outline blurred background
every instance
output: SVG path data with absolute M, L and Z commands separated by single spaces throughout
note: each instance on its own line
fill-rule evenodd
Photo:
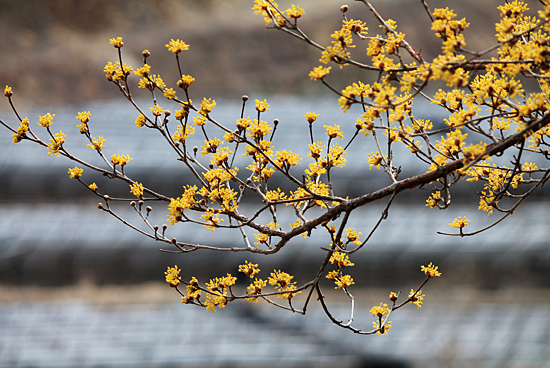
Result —
M 465 238 L 438 236 L 437 231 L 448 232 L 453 218 L 466 215 L 475 231 L 497 219 L 477 211 L 476 183 L 458 186 L 453 192 L 453 206 L 443 212 L 424 207 L 431 186 L 401 194 L 390 209 L 390 214 L 364 249 L 354 255 L 355 324 L 364 330 L 371 327 L 370 307 L 386 300 L 390 290 L 406 293 L 424 280 L 419 266 L 435 262 L 444 275 L 426 285 L 424 308 L 407 307 L 392 316 L 393 326 L 387 336 L 360 336 L 333 326 L 315 302 L 302 317 L 263 304 L 234 303 L 212 315 L 199 308 L 179 304 L 179 297 L 164 281 L 166 266 L 179 265 L 184 280 L 196 275 L 202 283 L 227 273 L 237 274 L 237 268 L 245 259 L 259 264 L 265 279 L 274 268 L 290 272 L 298 283 L 310 280 L 322 261 L 327 240 L 321 231 L 304 240 L 300 238 L 273 257 L 201 252 L 179 255 L 159 252 L 159 244 L 136 233 L 96 207 L 99 200 L 66 173 L 74 164 L 61 157 L 46 156 L 45 150 L 25 142 L 13 145 L 10 131 L 0 129 L 0 367 L 180 367 L 284 367 L 442 367 L 550 367 L 550 271 L 548 190 L 538 191 L 503 224 L 477 236 Z M 55 113 L 54 130 L 68 133 L 66 149 L 92 163 L 100 164 L 76 129 L 78 111 L 91 111 L 91 134 L 107 138 L 106 155 L 125 153 L 134 158 L 125 171 L 144 185 L 172 197 L 180 196 L 182 185 L 195 183 L 158 136 L 133 125 L 137 113 L 104 77 L 103 67 L 118 56 L 108 39 L 119 36 L 124 37 L 123 62 L 138 68 L 143 48 L 151 51 L 152 74 L 161 74 L 170 88 L 178 78 L 175 60 L 164 45 L 171 39 L 182 39 L 191 47 L 181 54 L 183 73 L 195 76 L 190 98 L 214 97 L 218 103 L 211 116 L 229 126 L 240 116 L 242 94 L 269 102 L 272 108 L 263 118 L 281 120 L 273 143 L 281 149 L 291 149 L 306 158 L 307 123 L 303 117 L 308 110 L 321 114 L 314 132 L 318 141 L 324 134 L 323 124 L 340 124 L 346 138 L 351 138 L 359 111 L 340 112 L 335 96 L 306 76 L 319 62 L 320 52 L 277 30 L 266 30 L 262 17 L 253 14 L 251 1 L 131 0 L 0 0 L 0 85 L 11 85 L 19 112 L 34 124 L 46 112 Z M 411 44 L 428 60 L 439 52 L 439 40 L 434 36 L 421 2 L 401 0 L 372 0 L 382 17 L 395 19 Z M 493 44 L 499 1 L 447 1 L 427 2 L 432 7 L 450 7 L 472 24 L 465 34 L 469 49 L 480 50 Z M 334 178 L 337 195 L 359 195 L 389 184 L 384 173 L 365 170 L 366 154 L 373 150 L 364 140 L 350 146 L 347 166 Z M 341 25 L 340 1 L 307 0 L 296 3 L 307 11 L 300 23 L 304 31 L 320 44 L 329 45 L 331 33 Z M 173 226 L 169 235 L 189 242 L 221 246 L 240 245 L 240 235 L 218 230 L 213 234 L 200 227 Z M 379 219 L 386 202 L 362 208 L 349 223 L 365 236 Z M 349 68 L 333 68 L 330 81 L 337 89 L 357 80 L 369 83 L 377 76 Z M 127 195 L 128 186 L 92 174 L 88 169 L 82 178 L 113 196 Z M 336 318 L 349 319 L 349 302 L 328 283 L 323 283 Z M 403 177 L 425 172 L 427 168 L 405 149 L 396 153 Z M 371 34 L 380 33 L 377 23 L 364 5 L 350 1 L 349 18 L 366 20 Z M 444 113 L 419 101 L 413 114 L 442 125 Z M 128 206 L 116 206 L 117 213 L 140 228 L 139 216 Z M 18 124 L 5 99 L 0 105 L 0 119 L 14 127 Z M 165 204 L 153 205 L 152 220 L 160 225 L 166 221 Z M 146 93 L 133 89 L 144 109 L 151 104 Z M 366 61 L 365 44 L 358 43 L 355 56 Z M 256 203 L 250 201 L 241 206 L 244 213 L 253 213 Z M 272 182 L 286 190 L 292 189 L 275 175 Z M 244 290 L 247 281 L 240 275 L 237 286 Z M 530 1 L 531 13 L 536 14 L 538 1 Z M 279 1 L 281 8 L 289 7 L 291 2 Z

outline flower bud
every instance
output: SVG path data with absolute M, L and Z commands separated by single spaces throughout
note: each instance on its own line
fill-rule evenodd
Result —
M 172 238 L 171 241 L 172 244 L 176 245 L 177 243 L 177 242 L 176 238 Z
M 245 102 L 250 98 L 246 95 L 243 95 L 242 97 L 242 101 Z
M 146 207 L 146 211 L 148 214 L 152 211 L 152 207 L 148 206 Z M 157 227 L 158 229 L 158 226 Z
M 102 203 L 98 203 L 97 208 L 101 210 L 104 208 L 103 204 Z
M 343 5 L 344 6 L 341 6 L 340 10 L 344 15 L 349 9 L 348 5 Z

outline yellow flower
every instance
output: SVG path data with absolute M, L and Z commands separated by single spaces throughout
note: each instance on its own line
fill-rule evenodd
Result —
M 149 74 L 151 68 L 152 67 L 147 64 L 144 64 L 142 67 L 134 71 L 135 74 L 142 77 L 147 77 Z
M 178 87 L 182 88 L 186 88 L 190 86 L 195 80 L 196 79 L 189 75 L 182 75 L 182 77 L 180 81 L 178 81 Z
M 50 138 L 50 144 L 48 144 L 48 150 L 49 148 L 48 156 L 54 153 L 57 157 L 59 154 L 59 150 L 61 149 L 66 137 L 66 134 L 62 133 L 62 131 L 59 131 L 61 132 L 55 134 L 53 138 Z
M 262 112 L 269 111 L 269 105 L 266 101 L 266 99 L 265 99 L 262 101 L 261 101 L 257 99 L 255 101 L 257 111 Z
M 251 278 L 253 278 L 255 274 L 259 273 L 260 269 L 258 268 L 258 264 L 252 264 L 245 260 L 245 264 L 241 265 L 239 265 L 239 267 L 238 271 L 244 273 Z
M 106 140 L 101 136 L 96 137 L 98 138 L 92 138 L 92 144 L 88 144 L 87 147 L 89 147 L 97 151 L 98 151 L 105 146 L 105 142 Z
M 325 125 L 324 126 L 325 129 L 327 130 L 326 135 L 327 135 L 332 138 L 338 138 L 336 137 L 343 139 L 343 134 L 340 130 L 339 125 L 336 125 L 336 123 L 333 127 Z
M 128 163 L 127 162 L 134 160 L 127 155 L 117 155 L 115 154 L 111 156 L 111 163 L 114 165 L 124 166 Z
M 145 125 L 146 123 L 146 119 L 144 115 L 140 114 L 136 120 L 135 121 L 135 125 L 139 128 Z
M 347 234 L 346 238 L 347 236 L 348 241 L 356 244 L 358 245 L 362 244 L 358 236 L 362 234 L 362 232 L 357 233 L 355 230 L 356 229 L 348 229 L 350 228 L 346 229 Z
M 459 217 L 456 219 L 451 223 L 449 225 L 456 228 L 461 229 L 463 228 L 471 222 L 465 218 L 467 217 Z
M 204 221 L 204 227 L 205 227 L 212 232 L 214 232 L 216 227 L 220 224 L 219 223 L 224 221 L 223 219 L 219 219 L 219 213 L 215 213 L 213 209 L 209 208 L 204 214 L 200 216 Z
M 325 67 L 320 66 L 319 67 L 315 67 L 309 74 L 310 79 L 313 80 L 317 80 L 322 79 L 328 75 L 330 71 L 331 67 L 323 68 Z
M 390 310 L 385 303 L 380 303 L 380 306 L 376 306 L 372 307 L 369 313 L 372 314 L 373 317 L 378 317 L 380 318 L 384 316 L 388 313 L 390 312 Z
M 307 112 L 305 115 L 306 120 L 310 123 L 313 123 L 319 115 L 312 112 Z
M 344 288 L 346 288 L 352 285 L 353 284 L 355 284 L 352 277 L 349 275 L 343 275 L 342 277 L 338 277 L 334 280 L 336 285 L 335 289 Z
M 172 99 L 177 98 L 176 93 L 172 88 L 168 88 L 163 91 L 164 96 L 168 99 Z
M 131 193 L 137 197 L 140 198 L 143 196 L 144 188 L 142 184 L 138 182 L 137 182 L 130 185 Z
M 89 112 L 79 112 L 77 117 L 76 115 L 76 119 L 80 121 L 81 121 L 81 123 L 85 124 L 89 122 L 89 119 L 91 115 L 92 114 L 88 111 Z
M 84 169 L 76 167 L 73 169 L 69 169 L 68 173 L 70 174 L 70 178 L 78 179 L 82 176 L 83 170 Z
M 26 133 L 30 131 L 29 125 L 29 121 L 27 117 L 25 117 L 21 122 L 19 127 L 18 128 L 16 133 L 12 135 L 13 141 L 14 143 L 18 143 L 24 138 L 22 137 L 26 137 Z
M 204 126 L 206 124 L 207 120 L 207 118 L 205 116 L 201 115 L 198 116 L 193 118 L 194 125 L 200 126 Z
M 91 184 L 87 187 L 90 189 L 95 192 L 97 191 L 98 187 L 96 183 L 95 182 Z
M 412 288 L 411 291 L 409 294 L 409 298 L 411 302 L 412 303 L 418 306 L 418 308 L 421 308 L 422 306 L 422 301 L 425 295 L 423 293 L 422 295 L 422 290 L 420 290 L 417 292 L 415 292 Z
M 247 134 L 249 136 L 253 138 L 259 139 L 267 135 L 271 132 L 271 127 L 267 122 L 260 120 L 254 119 L 251 125 Z
M 166 277 L 165 275 L 166 282 L 170 284 L 173 287 L 178 286 L 180 283 L 181 277 L 179 276 L 181 269 L 178 269 L 177 265 L 176 264 L 173 268 L 169 267 L 168 268 L 165 272 Z
M 295 5 L 291 5 L 291 8 L 287 10 L 286 9 L 287 16 L 295 19 L 300 18 L 304 13 L 305 15 L 305 10 Z
M 90 132 L 89 131 L 88 127 L 86 123 L 82 123 L 82 124 L 77 125 L 77 127 L 82 135 L 83 134 Z
M 124 43 L 123 45 L 122 37 L 118 37 L 110 39 L 110 44 L 112 44 L 115 48 L 119 48 L 123 47 Z
M 195 277 L 191 277 L 193 278 L 189 281 L 189 283 L 186 287 L 187 294 L 187 298 L 191 300 L 195 299 L 199 299 L 201 295 L 201 289 L 199 288 L 199 284 L 198 281 Z
M 260 294 L 263 288 L 267 285 L 267 281 L 265 280 L 259 279 L 255 279 L 254 282 L 247 287 L 247 291 L 249 295 L 255 295 Z M 249 300 L 247 301 L 253 302 L 257 302 L 257 297 L 253 296 L 245 299 Z
M 378 321 L 373 321 L 373 328 L 375 329 L 379 329 L 377 332 L 378 335 L 381 335 L 386 334 L 387 336 L 387 332 L 391 327 L 391 321 L 387 321 L 383 327 L 380 327 L 380 325 Z
M 190 136 L 194 134 L 195 130 L 195 127 L 185 126 L 185 133 L 183 125 L 178 125 L 176 132 L 174 133 L 172 138 L 174 141 L 178 141 L 182 143 L 184 143 L 186 139 Z
M 154 105 L 154 106 L 149 108 L 151 112 L 152 112 L 154 116 L 160 116 L 163 112 L 164 110 L 158 105 Z
M 240 128 L 245 129 L 249 127 L 252 122 L 250 118 L 251 117 L 246 117 L 248 118 L 242 118 L 237 120 L 236 123 L 237 127 Z
M 216 106 L 216 102 L 215 100 L 203 98 L 203 101 L 201 102 L 200 107 L 198 113 L 204 116 L 206 116 L 211 112 L 212 108 Z
M 426 267 L 427 266 L 421 266 L 421 271 L 425 273 L 428 277 L 437 277 L 441 276 L 441 273 L 436 270 L 438 270 L 438 266 L 436 266 L 431 263 Z
M 169 43 L 165 45 L 168 49 L 170 51 L 174 53 L 178 54 L 182 51 L 188 50 L 189 49 L 189 45 L 188 45 L 184 42 L 180 40 L 175 40 L 171 39 Z
M 55 114 L 53 114 L 47 113 L 47 114 L 43 116 L 39 116 L 39 121 L 38 125 L 42 127 L 49 127 L 52 125 L 53 117 L 55 117 Z
M 341 268 L 350 267 L 354 266 L 354 262 L 353 264 L 349 259 L 348 255 L 346 254 L 335 251 L 331 256 L 330 258 L 330 262 L 331 264 L 335 264 Z
M 10 97 L 13 95 L 12 90 L 12 88 L 7 85 L 6 86 L 4 90 L 4 92 L 5 96 L 9 98 Z

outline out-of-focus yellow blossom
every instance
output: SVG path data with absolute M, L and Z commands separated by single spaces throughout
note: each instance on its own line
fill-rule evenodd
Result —
M 165 98 L 170 99 L 170 100 L 176 98 L 177 98 L 176 93 L 172 88 L 166 88 L 163 92 Z
M 145 125 L 146 123 L 146 119 L 144 115 L 140 114 L 136 120 L 135 121 L 135 125 L 139 128 Z
M 308 77 L 309 76 L 311 80 L 317 80 L 325 78 L 330 72 L 331 67 L 326 67 L 318 66 L 320 67 L 316 67 L 309 73 Z
M 110 44 L 112 44 L 115 48 L 119 48 L 123 47 L 123 44 L 122 37 L 118 37 L 110 39 Z
M 72 169 L 70 167 L 68 173 L 70 174 L 70 178 L 78 179 L 82 176 L 83 172 L 83 169 L 81 168 L 76 167 Z
M 98 190 L 98 187 L 96 183 L 95 182 L 91 184 L 87 187 L 90 189 L 95 192 Z
M 207 118 L 203 115 L 198 115 L 200 116 L 193 117 L 193 121 L 194 125 L 199 126 L 203 126 L 206 124 L 207 120 Z
M 12 96 L 13 95 L 12 88 L 7 85 L 6 86 L 4 90 L 4 93 L 5 97 L 9 97 L 8 98 Z

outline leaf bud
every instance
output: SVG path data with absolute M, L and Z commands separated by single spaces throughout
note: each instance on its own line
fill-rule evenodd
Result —
M 171 241 L 172 244 L 176 245 L 177 243 L 177 242 L 176 238 L 172 238 Z

